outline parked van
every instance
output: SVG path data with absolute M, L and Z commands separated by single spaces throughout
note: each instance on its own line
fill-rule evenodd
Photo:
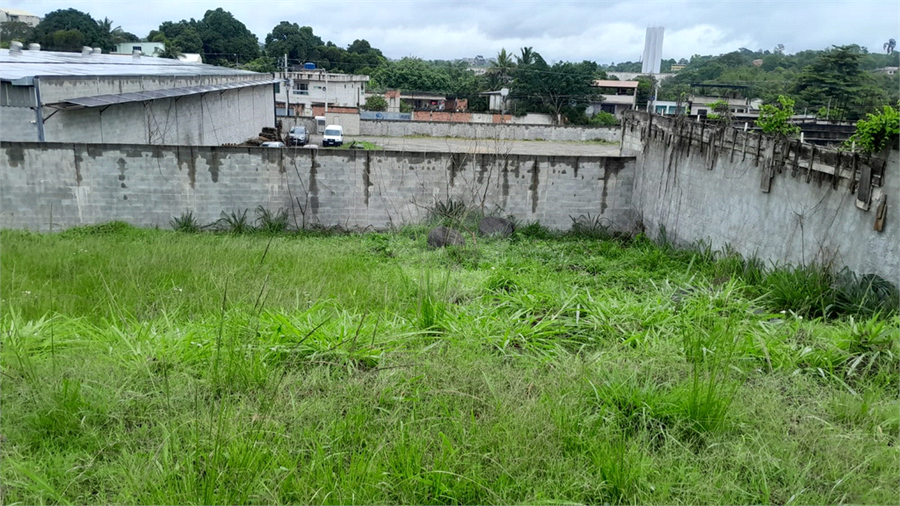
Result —
M 323 146 L 341 146 L 343 143 L 343 128 L 339 125 L 328 125 L 325 129 L 322 144 Z

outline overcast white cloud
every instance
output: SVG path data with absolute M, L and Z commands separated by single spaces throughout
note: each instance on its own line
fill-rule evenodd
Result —
M 363 0 L 299 1 L 270 0 L 265 2 L 212 0 L 131 2 L 103 0 L 3 0 L 2 7 L 22 9 L 42 16 L 56 9 L 75 8 L 100 19 L 107 17 L 127 31 L 143 36 L 163 22 L 202 17 L 207 10 L 221 7 L 235 15 L 262 41 L 274 26 L 284 20 L 311 27 L 323 40 L 345 47 L 356 39 L 366 39 L 390 58 L 414 56 L 426 59 L 450 59 L 480 55 L 492 58 L 502 47 L 517 54 L 519 47 L 530 46 L 550 62 L 591 60 L 601 63 L 637 61 L 642 53 L 645 29 L 649 26 L 665 26 L 663 58 L 689 58 L 694 54 L 719 54 L 742 48 L 771 49 L 781 42 L 789 53 L 809 49 L 821 49 L 836 45 L 857 43 L 877 52 L 888 38 L 900 38 L 900 3 L 896 0 L 817 1 L 675 0 L 540 2 L 524 1 L 367 1 Z

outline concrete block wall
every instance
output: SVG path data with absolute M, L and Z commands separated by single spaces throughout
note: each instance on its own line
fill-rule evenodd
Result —
M 617 143 L 621 137 L 621 130 L 617 127 L 594 127 L 504 124 L 491 124 L 419 121 L 360 120 L 360 135 L 398 137 L 413 135 L 426 135 L 434 137 L 476 138 L 495 139 L 526 140 L 574 141 L 602 140 Z
M 715 250 L 730 247 L 746 257 L 756 256 L 768 263 L 797 265 L 824 262 L 839 268 L 846 267 L 859 274 L 874 273 L 900 285 L 900 220 L 894 219 L 900 194 L 900 155 L 893 149 L 886 161 L 836 153 L 791 141 L 728 129 L 711 129 L 656 116 L 651 119 L 642 114 L 633 116 L 623 127 L 623 153 L 637 154 L 635 186 L 633 192 L 634 206 L 650 236 L 657 237 L 663 227 L 669 240 L 684 245 L 706 240 Z M 874 230 L 877 210 L 884 199 L 887 218 L 882 231 Z M 866 186 L 863 173 L 871 175 Z
M 109 94 L 117 94 L 204 85 L 209 85 L 265 79 L 267 74 L 250 74 L 240 75 L 173 76 L 150 75 L 129 77 L 125 76 L 91 77 L 79 78 L 71 76 L 43 76 L 38 79 L 42 103 L 49 104 L 75 98 Z M 270 88 L 270 97 L 275 96 Z
M 172 145 L 219 145 L 227 143 L 240 143 L 257 136 L 263 127 L 275 125 L 271 86 L 257 86 L 205 94 L 184 96 L 177 99 L 157 99 L 145 105 L 141 103 L 124 103 L 102 108 L 95 108 L 61 111 L 46 119 L 44 126 L 46 142 L 167 144 Z
M 249 209 L 251 218 L 259 205 L 271 211 L 289 209 L 292 221 L 299 226 L 316 224 L 379 229 L 420 221 L 435 202 L 451 198 L 482 206 L 486 212 L 514 216 L 523 221 L 537 220 L 552 228 L 567 229 L 578 215 L 599 217 L 615 230 L 632 231 L 635 218 L 630 198 L 635 167 L 633 158 L 502 155 L 431 154 L 382 151 L 283 149 L 236 147 L 213 147 L 40 143 L 3 143 L 0 148 L 0 227 L 48 230 L 119 219 L 140 226 L 168 227 L 172 218 L 190 210 L 201 223 L 213 223 L 224 213 Z
M 36 122 L 36 115 L 34 109 L 27 107 L 8 107 L 0 107 L 0 136 L 3 140 L 16 141 L 38 141 L 38 130 Z

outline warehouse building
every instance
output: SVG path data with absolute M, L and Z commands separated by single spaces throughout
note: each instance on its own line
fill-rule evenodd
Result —
M 18 141 L 192 145 L 217 145 L 242 142 L 258 135 L 262 128 L 275 126 L 274 107 L 274 86 L 277 81 L 271 75 L 176 60 L 135 55 L 106 55 L 86 47 L 81 53 L 44 52 L 34 43 L 25 51 L 18 42 L 13 42 L 10 49 L 0 49 L 0 141 Z

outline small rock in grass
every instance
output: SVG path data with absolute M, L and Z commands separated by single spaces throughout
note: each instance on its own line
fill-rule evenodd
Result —
M 488 216 L 482 219 L 479 225 L 479 232 L 481 235 L 488 236 L 497 235 L 503 237 L 508 237 L 514 232 L 514 225 L 510 221 L 503 218 L 493 217 Z
M 452 245 L 457 246 L 465 246 L 465 239 L 461 233 L 453 229 L 444 226 L 440 226 L 431 230 L 428 235 L 427 242 L 428 246 L 435 248 L 439 248 Z

